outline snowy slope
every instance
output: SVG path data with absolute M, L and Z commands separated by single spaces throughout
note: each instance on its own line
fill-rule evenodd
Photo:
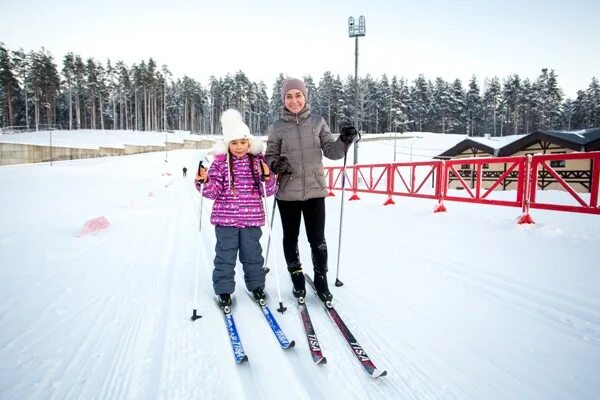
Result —
M 202 231 L 198 231 L 199 197 L 192 184 L 193 169 L 203 154 L 197 151 L 172 151 L 166 164 L 162 152 L 131 156 L 0 168 L 0 399 L 134 399 L 244 399 L 308 399 L 345 398 L 368 399 L 502 399 L 597 398 L 600 388 L 596 375 L 600 362 L 600 272 L 595 262 L 600 236 L 600 220 L 595 216 L 534 210 L 535 225 L 519 226 L 515 222 L 519 209 L 447 202 L 448 213 L 433 214 L 433 201 L 397 197 L 395 206 L 382 206 L 384 197 L 363 195 L 359 201 L 345 203 L 340 278 L 346 285 L 333 289 L 337 309 L 377 366 L 388 371 L 388 376 L 373 381 L 364 372 L 313 295 L 307 301 L 328 365 L 313 365 L 283 263 L 280 224 L 275 220 L 267 288 L 273 312 L 277 306 L 277 273 L 287 313 L 275 315 L 288 337 L 297 341 L 296 348 L 282 351 L 257 307 L 246 294 L 239 268 L 234 310 L 237 325 L 250 361 L 245 365 L 235 365 L 222 317 L 214 303 L 210 276 L 215 238 L 208 220 L 211 203 L 205 198 Z M 327 199 L 327 235 L 330 251 L 330 280 L 335 278 L 340 196 Z M 78 236 L 84 221 L 104 215 L 112 224 L 107 230 L 91 235 Z M 382 148 L 391 155 L 390 142 L 361 143 L 365 160 L 382 158 Z M 425 154 L 435 143 L 423 138 L 414 143 L 413 154 Z M 300 251 L 306 269 L 310 272 L 310 252 L 303 232 Z M 195 268 L 199 268 L 198 298 L 194 299 Z M 189 318 L 194 307 L 204 317 L 192 323 Z M 190 169 L 187 180 L 180 176 L 183 164 Z M 398 147 L 398 159 L 407 159 Z

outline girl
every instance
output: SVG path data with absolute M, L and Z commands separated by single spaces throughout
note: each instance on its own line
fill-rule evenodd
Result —
M 201 167 L 195 181 L 196 188 L 200 191 L 203 184 L 202 195 L 214 201 L 211 216 L 211 223 L 215 226 L 216 242 L 213 276 L 213 287 L 222 308 L 231 306 L 231 296 L 235 288 L 234 278 L 236 261 L 239 253 L 239 259 L 243 266 L 245 285 L 257 301 L 264 301 L 265 272 L 263 268 L 264 260 L 260 243 L 262 232 L 260 227 L 265 224 L 265 212 L 262 201 L 264 181 L 267 196 L 273 195 L 277 189 L 277 180 L 272 178 L 262 153 L 263 143 L 251 135 L 248 127 L 237 110 L 229 109 L 222 114 L 223 142 L 218 144 L 213 148 L 214 160 L 208 171 Z

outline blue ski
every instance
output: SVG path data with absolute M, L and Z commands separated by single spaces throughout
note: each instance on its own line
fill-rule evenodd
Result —
M 267 305 L 259 305 L 268 323 L 282 348 L 285 349 L 291 348 L 295 346 L 295 340 L 289 341 L 286 336 L 281 329 L 279 325 Z
M 237 364 L 248 361 L 248 358 L 243 348 L 235 323 L 233 316 L 230 311 L 229 313 L 224 313 L 224 317 L 230 340 L 235 360 Z
M 284 349 L 294 348 L 295 344 L 294 340 L 290 341 L 283 332 L 269 308 L 264 300 L 255 300 L 250 293 L 249 295 L 253 301 L 260 307 L 265 318 L 268 324 L 273 332 L 283 350 Z
M 235 322 L 234 318 L 231 312 L 231 307 L 229 306 L 221 307 L 217 302 L 217 305 L 223 314 L 226 328 L 228 332 L 228 334 L 236 363 L 239 364 L 248 361 L 248 357 L 245 353 Z

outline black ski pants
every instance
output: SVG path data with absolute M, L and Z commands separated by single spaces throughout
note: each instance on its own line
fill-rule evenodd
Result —
M 311 248 L 313 266 L 315 273 L 325 274 L 327 271 L 327 247 L 324 234 L 325 222 L 325 198 L 314 198 L 303 201 L 289 201 L 277 200 L 283 229 L 283 246 L 286 262 L 289 270 L 298 269 L 301 265 L 299 258 L 298 245 L 298 240 L 302 216 L 303 217 L 306 234 Z

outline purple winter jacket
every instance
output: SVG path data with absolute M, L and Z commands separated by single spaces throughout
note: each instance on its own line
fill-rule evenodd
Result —
M 211 223 L 215 225 L 235 227 L 241 228 L 263 226 L 265 222 L 265 214 L 263 208 L 262 197 L 264 196 L 261 175 L 260 161 L 266 161 L 262 154 L 253 156 L 254 180 L 248 155 L 237 157 L 232 155 L 232 173 L 233 179 L 232 190 L 230 189 L 229 180 L 227 155 L 221 154 L 216 156 L 207 173 L 208 179 L 202 192 L 203 196 L 214 201 L 211 216 Z M 265 181 L 267 196 L 273 195 L 277 190 L 277 179 L 273 176 L 269 181 Z M 196 188 L 200 191 L 202 185 L 196 181 Z

